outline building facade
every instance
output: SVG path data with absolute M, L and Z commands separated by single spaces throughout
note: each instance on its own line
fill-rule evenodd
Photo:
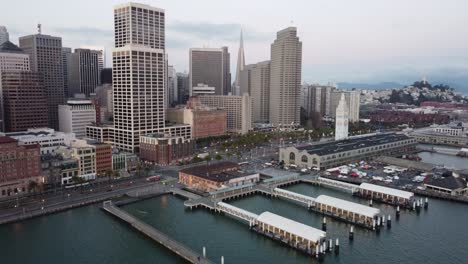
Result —
M 0 92 L 2 90 L 4 126 L 6 132 L 13 132 L 24 131 L 30 128 L 48 127 L 47 102 L 46 93 L 43 80 L 42 75 L 36 72 L 19 72 L 9 71 L 7 72 L 2 72 L 0 78 Z
M 113 54 L 114 128 L 115 126 L 113 144 L 120 149 L 131 152 L 137 152 L 139 144 L 140 135 L 152 133 L 165 126 L 165 43 L 165 10 L 141 4 L 129 3 L 114 7 L 115 39 L 115 47 Z
M 301 87 L 302 55 L 302 44 L 297 35 L 297 30 L 294 26 L 278 31 L 276 40 L 271 45 L 270 83 L 270 101 L 269 122 L 276 126 L 285 126 L 287 127 L 296 125 L 300 123 L 300 107 L 301 103 L 300 99 Z
M 237 163 L 226 161 L 208 165 L 202 165 L 184 169 L 179 171 L 179 182 L 192 189 L 208 192 L 216 191 L 220 189 L 244 185 L 258 182 L 260 179 L 259 173 L 244 173 L 239 171 L 240 167 Z
M 403 134 L 387 133 L 349 138 L 345 140 L 337 141 L 326 143 L 301 146 L 295 146 L 280 148 L 279 155 L 279 160 L 285 162 L 285 165 L 295 164 L 297 166 L 304 168 L 318 168 L 322 169 L 334 167 L 350 163 L 382 156 L 400 156 L 414 152 L 417 142 L 413 139 Z
M 154 134 L 150 135 L 140 136 L 140 157 L 142 160 L 150 162 L 161 165 L 168 165 L 186 159 L 190 159 L 194 152 L 194 141 L 190 139 L 186 139 L 180 136 L 175 136 L 160 134 Z
M 29 55 L 17 46 L 9 41 L 4 41 L 0 46 L 0 72 L 7 71 L 30 71 L 30 64 Z
M 319 113 L 320 117 L 330 117 L 331 99 L 331 94 L 336 88 L 330 84 L 325 86 L 321 85 L 307 85 L 307 84 L 303 86 L 302 95 L 303 101 L 302 106 L 305 110 L 309 118 L 315 113 Z
M 5 42 L 9 41 L 9 34 L 6 27 L 4 26 L 0 26 L 0 45 Z
M 178 104 L 185 104 L 187 101 L 189 97 L 190 92 L 189 87 L 189 77 L 187 74 L 183 73 L 177 73 L 177 87 L 178 93 L 177 91 L 178 97 Z
M 71 58 L 72 50 L 71 48 L 66 47 L 62 47 L 62 65 L 63 69 L 64 87 L 64 99 L 72 97 L 73 95 L 74 94 L 70 93 L 69 80 L 69 66 Z
M 58 118 L 58 106 L 64 103 L 64 78 L 62 60 L 62 39 L 59 37 L 44 35 L 39 33 L 39 34 L 32 35 L 21 37 L 19 39 L 20 48 L 24 50 L 30 57 L 30 66 L 32 71 L 42 74 L 47 97 L 48 115 L 49 127 L 51 128 L 58 129 L 59 125 Z
M 189 78 L 190 95 L 193 95 L 193 88 L 200 84 L 215 88 L 215 95 L 222 95 L 227 94 L 228 88 L 226 87 L 228 80 L 230 83 L 229 60 L 229 53 L 227 47 L 220 48 L 190 48 L 189 65 L 190 69 Z
M 168 109 L 167 115 L 167 119 L 172 122 L 186 124 L 190 125 L 192 128 L 192 137 L 195 139 L 225 135 L 227 132 L 227 115 L 226 111 L 221 109 L 208 107 L 201 104 L 199 97 L 191 97 L 188 102 L 186 107 L 182 108 L 174 108 Z
M 96 173 L 98 177 L 102 177 L 106 176 L 106 172 L 112 170 L 113 168 L 112 163 L 113 159 L 112 158 L 112 146 L 107 144 L 91 144 L 94 146 L 96 153 Z
M 240 95 L 244 94 L 240 91 L 240 77 L 241 73 L 244 69 L 245 65 L 245 58 L 243 42 L 243 33 L 241 29 L 240 38 L 240 42 L 238 52 L 237 62 L 236 73 L 236 78 L 234 84 L 234 91 L 231 91 L 232 95 Z
M 100 69 L 99 58 L 100 54 L 99 51 L 92 50 L 88 49 L 75 49 L 73 53 L 70 54 L 70 58 L 68 62 L 68 78 L 67 76 L 68 84 L 68 96 L 72 98 L 74 94 L 83 94 L 89 98 L 90 94 L 95 93 L 96 88 L 100 83 Z
M 214 108 L 219 108 L 225 110 L 227 114 L 227 128 L 228 132 L 232 133 L 245 134 L 252 130 L 252 110 L 253 106 L 251 97 L 245 93 L 243 96 L 220 96 L 216 95 L 210 96 L 211 95 L 199 96 L 201 104 Z
M 264 61 L 256 64 L 252 64 L 244 66 L 239 80 L 240 84 L 240 91 L 243 93 L 247 93 L 251 96 L 253 103 L 253 122 L 262 123 L 269 123 L 270 103 L 270 61 Z
M 19 145 L 18 141 L 9 137 L 1 136 L 0 139 L 0 197 L 4 197 L 27 192 L 30 182 L 33 181 L 41 185 L 44 181 L 42 174 L 40 154 L 40 149 L 39 145 Z
M 76 137 L 81 138 L 86 136 L 86 127 L 96 122 L 96 112 L 95 107 L 90 100 L 68 100 L 67 105 L 59 105 L 59 117 L 60 123 L 59 130 L 66 133 L 74 133 Z
M 60 155 L 65 159 L 72 159 L 77 162 L 78 174 L 77 176 L 81 178 L 86 181 L 92 180 L 96 179 L 96 148 L 92 145 L 88 144 L 85 140 L 75 140 L 67 147 L 62 147 L 58 148 L 56 152 Z M 63 174 L 61 181 L 61 184 L 70 184 L 75 183 L 73 180 L 74 173 Z M 73 169 L 70 171 L 74 171 L 77 169 Z

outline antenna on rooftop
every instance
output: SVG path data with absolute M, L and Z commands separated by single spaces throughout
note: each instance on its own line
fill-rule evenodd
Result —
M 38 34 L 41 34 L 42 33 L 41 24 L 42 23 L 38 23 L 37 26 Z

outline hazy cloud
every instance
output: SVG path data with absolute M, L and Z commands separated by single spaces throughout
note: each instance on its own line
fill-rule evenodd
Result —
M 274 35 L 272 33 L 262 32 L 257 31 L 249 27 L 244 27 L 240 24 L 234 23 L 221 23 L 199 22 L 193 22 L 175 21 L 175 22 L 168 24 L 168 33 L 173 32 L 196 38 L 202 39 L 213 40 L 222 40 L 230 42 L 235 42 L 239 41 L 240 33 L 241 28 L 243 28 L 244 34 L 244 38 L 250 41 L 268 41 L 274 39 Z

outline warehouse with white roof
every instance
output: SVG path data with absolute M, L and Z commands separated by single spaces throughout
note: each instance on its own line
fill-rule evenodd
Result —
M 256 219 L 257 228 L 264 233 L 269 233 L 281 237 L 282 240 L 287 240 L 291 243 L 296 244 L 296 247 L 305 247 L 310 250 L 313 250 L 318 245 L 325 241 L 326 237 L 326 232 L 320 230 L 306 225 L 278 215 L 274 214 L 270 212 L 264 212 L 258 216 L 257 221 Z
M 381 201 L 386 203 L 398 205 L 410 205 L 414 197 L 414 193 L 387 187 L 366 183 L 362 183 L 359 187 L 358 192 L 359 196 L 367 198 Z
M 325 195 L 319 195 L 315 200 L 315 204 L 314 208 L 318 211 L 325 214 L 335 217 L 357 224 L 363 225 L 367 227 L 372 228 L 375 217 L 379 215 L 380 211 L 379 209 L 352 202 Z

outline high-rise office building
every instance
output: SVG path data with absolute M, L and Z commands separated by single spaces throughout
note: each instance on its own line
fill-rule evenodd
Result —
M 30 66 L 29 55 L 17 46 L 9 41 L 0 44 L 0 75 L 2 71 L 30 71 Z
M 270 61 L 265 61 L 254 64 L 245 65 L 240 72 L 240 77 L 238 81 L 239 86 L 239 91 L 243 94 L 247 93 L 251 96 L 253 103 L 253 122 L 265 123 L 269 123 L 269 114 L 270 78 Z
M 359 120 L 360 104 L 360 91 L 354 90 L 356 91 L 334 91 L 331 93 L 330 116 L 334 118 L 335 118 L 336 114 L 336 109 L 340 100 L 341 100 L 341 95 L 344 94 L 347 106 L 349 110 L 349 121 L 352 122 L 358 122 Z
M 223 94 L 226 95 L 227 95 L 232 92 L 231 89 L 232 84 L 231 83 L 230 61 L 230 54 L 228 50 L 228 47 L 224 46 L 223 48 L 222 46 L 223 54 Z
M 95 89 L 100 83 L 100 72 L 101 72 L 99 64 L 99 52 L 97 51 L 86 49 L 75 49 L 74 53 L 71 54 L 68 66 L 68 78 L 69 96 L 71 97 L 76 94 L 83 94 L 87 97 L 89 97 L 91 93 L 95 93 Z
M 297 35 L 297 29 L 293 26 L 282 30 L 277 33 L 277 38 L 271 46 L 270 86 L 270 115 L 269 122 L 275 126 L 288 126 L 295 125 L 300 123 L 300 108 L 301 78 L 302 56 L 302 44 Z
M 45 89 L 43 83 L 42 75 L 36 72 L 18 71 L 6 71 L 1 73 L 0 84 L 0 91 L 2 91 L 5 124 L 4 124 L 6 132 L 15 132 L 24 131 L 29 128 L 48 127 L 47 103 Z
M 227 47 L 222 48 L 191 48 L 189 61 L 190 67 L 189 79 L 190 87 L 190 95 L 192 95 L 192 88 L 200 84 L 209 86 L 210 87 L 215 87 L 215 95 L 222 95 L 227 94 L 228 88 L 228 82 L 230 82 L 229 64 L 229 55 Z
M 64 84 L 62 58 L 62 39 L 59 37 L 50 36 L 39 33 L 34 35 L 25 36 L 19 38 L 20 49 L 21 47 L 30 57 L 30 61 L 31 71 L 42 73 L 47 96 L 49 127 L 51 128 L 58 129 L 58 105 L 63 104 L 64 100 Z
M 112 84 L 112 68 L 105 68 L 101 71 L 100 76 L 101 84 Z
M 249 132 L 252 128 L 252 99 L 247 93 L 242 96 L 222 95 L 204 95 L 198 97 L 201 103 L 209 107 L 222 109 L 226 111 L 227 115 L 227 128 L 228 132 L 234 133 L 245 134 Z
M 73 96 L 73 94 L 70 94 L 69 81 L 69 76 L 68 78 L 69 71 L 68 67 L 69 67 L 72 51 L 72 49 L 67 47 L 62 47 L 62 65 L 63 69 L 64 85 L 64 96 L 65 98 L 69 98 Z
M 177 91 L 178 97 L 178 104 L 185 104 L 188 100 L 190 91 L 189 90 L 189 78 L 188 74 L 184 73 L 177 73 L 177 87 L 178 93 Z
M 10 71 L 17 72 L 26 71 L 30 71 L 29 55 L 27 54 L 17 46 L 9 41 L 7 41 L 0 44 L 0 78 L 3 72 Z M 0 90 L 0 131 L 4 131 L 4 113 L 2 95 L 1 88 Z
M 0 44 L 4 43 L 5 42 L 9 41 L 9 34 L 5 26 L 0 26 Z
M 168 65 L 167 70 L 167 97 L 167 107 L 170 107 L 176 104 L 178 98 L 177 75 L 176 70 L 173 65 Z
M 322 117 L 326 116 L 330 116 L 331 93 L 335 90 L 335 87 L 331 85 L 309 85 L 305 84 L 302 89 L 302 106 L 305 110 L 308 117 L 312 117 L 313 113 L 318 113 Z
M 345 94 L 341 93 L 340 99 L 336 109 L 335 128 L 335 141 L 347 139 L 348 137 L 349 114 L 348 109 L 349 109 L 346 103 Z
M 245 64 L 245 57 L 243 43 L 243 33 L 241 29 L 240 37 L 240 41 L 238 53 L 237 62 L 236 73 L 236 77 L 234 85 L 234 91 L 232 91 L 233 96 L 234 95 L 239 95 L 243 94 L 240 90 L 240 75 L 243 70 L 244 70 Z

